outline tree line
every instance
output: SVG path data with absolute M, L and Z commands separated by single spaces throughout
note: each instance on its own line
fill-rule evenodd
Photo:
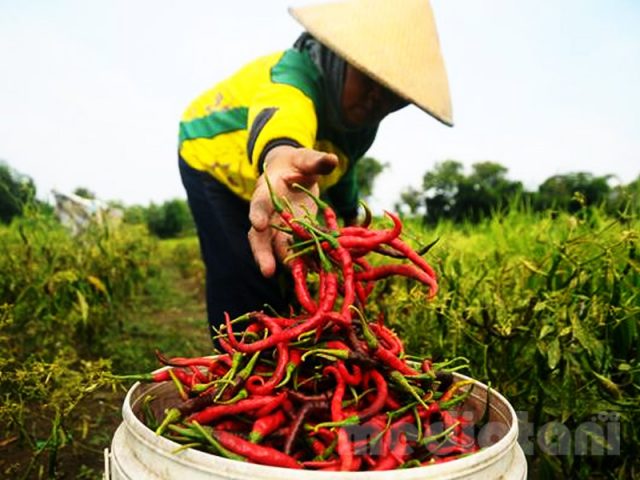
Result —
M 532 211 L 566 211 L 572 213 L 593 207 L 603 208 L 609 214 L 640 213 L 640 175 L 627 185 L 613 185 L 614 175 L 597 176 L 587 172 L 575 172 L 550 176 L 534 191 L 525 190 L 522 182 L 511 180 L 507 177 L 508 169 L 498 163 L 487 161 L 473 164 L 470 173 L 465 173 L 463 164 L 455 160 L 447 160 L 437 164 L 423 175 L 421 188 L 405 187 L 395 205 L 396 210 L 423 217 L 425 222 L 432 224 L 444 219 L 456 222 L 477 222 L 496 213 L 505 213 L 513 208 L 526 208 Z
M 121 220 L 126 223 L 145 226 L 150 233 L 160 238 L 172 238 L 194 234 L 196 229 L 187 204 L 184 199 L 171 199 L 159 204 L 151 203 L 146 206 L 138 205 L 126 206 L 120 201 L 106 201 L 108 209 L 119 212 Z M 13 218 L 24 214 L 27 209 L 34 208 L 51 215 L 55 215 L 55 206 L 37 198 L 36 186 L 31 178 L 10 167 L 6 162 L 0 161 L 0 223 L 9 224 Z M 85 187 L 80 186 L 74 189 L 73 194 L 84 199 L 92 200 L 96 198 L 95 193 Z
M 455 222 L 477 222 L 496 213 L 504 213 L 513 208 L 525 208 L 535 211 L 584 211 L 586 207 L 604 208 L 610 214 L 640 214 L 640 176 L 627 185 L 613 185 L 614 175 L 595 176 L 587 172 L 575 172 L 549 177 L 534 191 L 525 190 L 522 182 L 509 179 L 507 168 L 495 162 L 487 161 L 473 164 L 469 173 L 465 173 L 464 164 L 455 160 L 445 160 L 424 173 L 421 188 L 405 187 L 394 205 L 395 210 L 404 214 L 422 218 L 426 223 L 433 224 L 445 219 Z M 147 226 L 150 233 L 161 238 L 170 238 L 194 234 L 195 228 L 186 200 L 177 198 L 157 204 L 127 206 L 117 201 L 107 201 L 109 207 L 121 211 L 122 222 Z M 31 206 L 53 213 L 54 207 L 36 198 L 36 186 L 31 178 L 13 169 L 5 162 L 0 162 L 0 223 L 8 224 L 16 216 L 22 215 L 25 209 Z M 365 201 L 373 195 L 376 179 L 389 165 L 371 157 L 364 157 L 358 161 L 356 180 L 362 197 Z M 73 190 L 76 195 L 89 199 L 95 198 L 95 194 L 83 186 Z

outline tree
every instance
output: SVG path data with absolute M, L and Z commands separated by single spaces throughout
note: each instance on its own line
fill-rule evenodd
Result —
M 139 205 L 132 205 L 134 206 L 127 207 L 121 206 L 120 208 L 124 211 L 123 218 L 123 222 L 136 225 L 148 223 L 147 222 L 148 209 L 143 206 Z
M 417 215 L 421 207 L 424 203 L 424 196 L 422 192 L 412 187 L 407 187 L 401 191 L 400 196 L 400 201 L 394 205 L 396 211 L 402 211 L 405 205 L 409 210 L 410 215 L 413 216 Z
M 374 183 L 376 178 L 384 169 L 388 167 L 388 163 L 382 163 L 372 157 L 365 156 L 359 159 L 356 164 L 356 180 L 360 196 L 364 200 L 370 198 L 373 192 Z
M 94 193 L 88 189 L 84 187 L 78 187 L 72 192 L 76 195 L 83 198 L 91 200 L 97 199 Z
M 490 215 L 494 212 L 506 209 L 513 199 L 523 191 L 522 182 L 511 181 L 506 178 L 507 168 L 495 162 L 486 161 L 472 164 L 472 173 L 461 183 L 456 200 L 456 219 L 468 219 L 474 221 L 478 221 Z
M 441 218 L 450 217 L 455 208 L 455 198 L 464 180 L 463 167 L 462 163 L 451 159 L 437 163 L 432 171 L 427 171 L 423 177 L 424 202 L 426 203 L 426 211 L 425 220 L 430 223 L 435 223 Z
M 606 202 L 609 196 L 611 189 L 609 182 L 611 175 L 597 177 L 587 172 L 575 172 L 566 174 L 553 176 L 549 178 L 539 186 L 536 205 L 536 208 L 541 210 L 552 208 L 566 210 L 574 212 L 581 208 L 583 202 L 587 205 L 596 205 Z M 577 201 L 576 194 L 580 195 L 581 200 Z
M 15 217 L 22 215 L 25 205 L 29 202 L 35 199 L 36 189 L 32 179 L 15 171 L 4 162 L 0 162 L 0 221 L 7 224 Z
M 167 201 L 160 206 L 153 204 L 150 205 L 147 211 L 147 223 L 149 231 L 161 238 L 170 238 L 177 237 L 195 228 L 193 222 L 188 206 L 184 200 L 176 199 Z
M 626 185 L 615 186 L 610 193 L 607 208 L 610 213 L 634 215 L 640 215 L 640 174 L 635 180 Z

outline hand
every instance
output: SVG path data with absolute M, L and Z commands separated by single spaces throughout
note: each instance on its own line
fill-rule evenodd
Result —
M 337 155 L 304 148 L 297 148 L 289 146 L 278 146 L 269 151 L 265 160 L 264 174 L 259 177 L 250 204 L 249 218 L 252 225 L 248 235 L 253 255 L 264 277 L 271 277 L 276 271 L 276 258 L 281 260 L 286 256 L 289 245 L 289 236 L 270 226 L 279 223 L 278 215 L 273 206 L 265 176 L 267 176 L 276 197 L 286 197 L 296 210 L 294 216 L 303 213 L 305 208 L 312 212 L 316 210 L 316 206 L 307 194 L 292 186 L 297 183 L 312 191 L 316 196 L 318 192 L 318 176 L 331 173 L 338 163 Z

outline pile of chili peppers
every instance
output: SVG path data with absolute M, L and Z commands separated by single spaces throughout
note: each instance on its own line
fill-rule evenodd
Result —
M 370 471 L 422 466 L 451 460 L 478 450 L 471 420 L 455 409 L 470 395 L 469 380 L 454 380 L 451 370 L 405 353 L 402 342 L 379 315 L 373 322 L 366 318 L 367 300 L 377 280 L 398 274 L 424 283 L 429 298 L 437 292 L 436 275 L 425 259 L 400 238 L 402 223 L 396 215 L 386 212 L 394 225 L 385 229 L 372 229 L 369 214 L 362 225 L 341 227 L 332 208 L 315 196 L 320 218 L 307 214 L 295 218 L 291 206 L 272 196 L 273 203 L 293 241 L 289 263 L 299 306 L 287 317 L 260 310 L 227 320 L 216 340 L 224 351 L 215 357 L 167 358 L 157 351 L 158 360 L 168 368 L 147 375 L 127 377 L 158 382 L 174 382 L 182 401 L 157 420 L 149 407 L 151 397 L 142 402 L 146 425 L 186 448 L 192 447 L 232 459 L 279 467 L 333 471 Z M 377 252 L 392 263 L 371 265 L 366 257 Z

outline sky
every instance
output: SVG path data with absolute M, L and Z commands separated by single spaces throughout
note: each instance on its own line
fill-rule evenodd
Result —
M 127 205 L 157 203 L 185 196 L 178 173 L 176 152 L 179 117 L 192 99 L 255 57 L 289 47 L 303 29 L 287 12 L 287 7 L 315 3 L 307 0 L 187 0 L 180 2 L 173 0 L 0 0 L 0 159 L 34 180 L 40 197 L 45 199 L 52 188 L 66 193 L 85 186 L 103 200 L 119 200 Z M 634 0 L 431 0 L 451 89 L 455 127 L 449 129 L 412 105 L 383 120 L 376 140 L 368 154 L 389 165 L 377 180 L 371 205 L 376 209 L 390 208 L 406 186 L 420 187 L 423 174 L 448 158 L 460 161 L 469 173 L 472 163 L 494 160 L 508 168 L 507 176 L 532 190 L 552 175 L 583 171 L 598 175 L 615 175 L 614 182 L 627 183 L 640 176 L 640 1 Z

